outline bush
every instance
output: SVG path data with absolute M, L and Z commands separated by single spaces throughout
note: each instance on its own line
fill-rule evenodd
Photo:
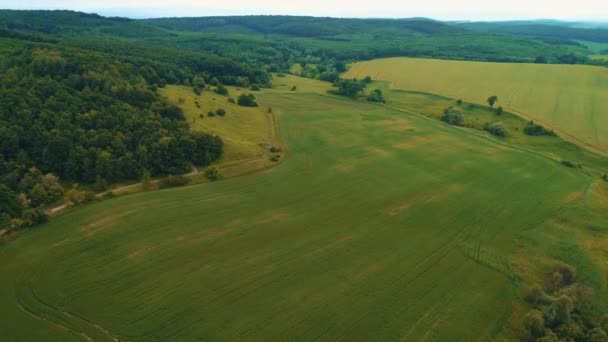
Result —
M 489 125 L 486 124 L 486 130 L 493 135 L 500 137 L 504 137 L 508 134 L 504 126 L 501 122 L 497 122 Z
M 257 84 L 253 84 L 252 86 L 251 84 L 250 90 L 253 91 L 259 91 L 260 89 L 260 88 Z
M 568 160 L 562 160 L 561 162 L 564 166 L 572 168 L 582 168 L 582 165 L 578 164 L 575 163 Z
M 459 99 L 456 101 L 457 105 L 462 105 L 463 104 L 463 100 L 461 99 Z
M 227 102 L 228 101 L 230 103 L 235 104 L 236 102 L 234 98 L 228 98 Z
M 222 179 L 222 177 L 218 170 L 214 167 L 212 167 L 205 170 L 204 175 L 208 180 L 212 181 L 216 181 Z
M 292 85 L 291 91 L 296 91 L 297 89 L 298 88 L 294 85 L 293 87 Z
M 501 106 L 499 106 L 496 110 L 496 115 L 502 115 L 504 111 L 503 107 Z
M 453 108 L 449 108 L 444 111 L 443 117 L 442 115 L 441 120 L 451 125 L 460 126 L 462 126 L 464 122 L 464 118 L 461 112 Z
M 282 149 L 279 147 L 271 146 L 270 148 L 270 152 L 274 153 L 278 153 L 282 152 Z
M 95 199 L 95 194 L 89 191 L 81 190 L 76 186 L 72 189 L 66 192 L 64 198 L 64 202 L 67 207 L 71 207 L 89 202 Z
M 526 301 L 534 305 L 538 305 L 547 303 L 549 299 L 540 285 L 536 284 L 534 284 L 528 289 L 526 294 L 525 297 Z
M 274 162 L 278 162 L 280 159 L 280 155 L 274 155 L 269 159 Z
M 201 88 L 197 86 L 196 86 L 192 88 L 194 89 L 193 90 L 196 95 L 201 95 L 202 91 L 202 88 Z
M 237 101 L 238 105 L 243 106 L 250 107 L 254 107 L 258 106 L 258 105 L 255 100 L 256 99 L 254 95 L 250 93 L 251 94 L 242 94 L 239 96 Z
M 550 282 L 553 289 L 558 289 L 563 287 L 574 284 L 576 281 L 576 272 L 575 268 L 567 264 L 561 262 L 557 262 L 553 267 L 553 272 L 552 270 Z M 570 163 L 574 165 L 573 163 L 566 161 L 566 162 Z
M 218 94 L 220 95 L 227 96 L 229 93 L 228 89 L 221 84 L 218 84 L 214 91 Z
M 210 117 L 211 117 L 215 116 L 215 112 L 214 111 L 210 111 L 206 114 Z
M 186 185 L 190 182 L 189 181 L 186 177 L 177 175 L 171 175 L 167 177 L 162 179 L 159 183 L 159 188 L 163 189 L 167 188 L 178 187 Z
M 225 116 L 226 112 L 224 109 L 220 108 L 216 110 L 215 113 L 216 115 L 224 117 L 222 116 Z
M 543 314 L 540 310 L 533 309 L 524 316 L 524 326 L 529 335 L 535 338 L 543 335 L 545 331 L 545 324 Z
M 535 124 L 534 121 L 530 121 L 524 129 L 524 133 L 531 136 L 540 136 L 544 135 L 549 136 L 556 136 L 555 132 L 553 130 L 549 130 L 542 126 L 543 125 Z
M 367 100 L 367 101 L 371 102 L 380 103 L 384 103 L 386 102 L 383 96 L 383 94 L 381 90 L 379 89 L 375 89 L 368 95 Z

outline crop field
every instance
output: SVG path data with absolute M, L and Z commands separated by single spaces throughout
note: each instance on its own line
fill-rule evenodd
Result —
M 368 75 L 375 79 L 390 81 L 395 88 L 433 93 L 483 104 L 490 95 L 497 95 L 499 99 L 498 104 L 527 118 L 536 120 L 551 127 L 579 143 L 596 150 L 608 153 L 608 73 L 608 69 L 595 66 L 520 64 L 454 61 L 401 58 L 388 58 L 357 63 L 353 64 L 345 76 L 362 78 Z
M 395 109 L 307 92 L 276 89 L 257 93 L 262 108 L 273 107 L 289 150 L 287 160 L 269 171 L 183 188 L 134 194 L 76 208 L 0 247 L 0 273 L 10 281 L 0 282 L 0 325 L 3 340 L 110 340 L 346 340 L 483 340 L 512 337 L 526 307 L 519 296 L 523 281 L 538 278 L 539 267 L 557 257 L 576 266 L 584 282 L 601 294 L 606 294 L 605 264 L 606 240 L 599 234 L 606 206 L 606 188 L 577 169 L 566 168 L 547 157 L 503 145 L 431 119 Z M 195 124 L 217 123 L 221 119 L 204 117 Z M 234 116 L 228 106 L 227 120 Z

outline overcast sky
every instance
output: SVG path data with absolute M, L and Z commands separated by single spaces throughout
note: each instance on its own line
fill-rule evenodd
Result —
M 257 0 L 99 0 L 0 0 L 0 8 L 7 9 L 69 9 L 104 14 L 137 17 L 236 15 L 245 14 L 279 14 L 348 17 L 414 17 L 421 16 L 439 19 L 460 20 L 497 20 L 549 18 L 553 19 L 588 20 L 608 20 L 608 0 L 421 0 Z

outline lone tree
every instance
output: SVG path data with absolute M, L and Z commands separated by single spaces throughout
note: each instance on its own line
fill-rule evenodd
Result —
M 491 106 L 489 107 L 493 107 L 496 102 L 498 101 L 498 97 L 495 95 L 491 96 L 487 99 L 487 103 Z

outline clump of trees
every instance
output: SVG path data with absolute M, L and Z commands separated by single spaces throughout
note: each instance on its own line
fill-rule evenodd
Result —
M 368 95 L 367 100 L 369 102 L 382 103 L 386 103 L 385 99 L 384 99 L 382 91 L 379 89 L 375 89 Z
M 490 133 L 491 134 L 500 137 L 504 137 L 507 135 L 507 131 L 502 122 L 495 122 L 497 123 L 487 124 L 484 125 L 484 129 Z
M 592 309 L 592 290 L 578 283 L 575 267 L 556 261 L 547 277 L 544 287 L 538 284 L 532 285 L 527 291 L 525 299 L 533 308 L 523 317 L 523 324 L 528 337 L 540 341 L 608 341 L 608 336 L 606 332 L 608 328 L 608 315 L 604 315 L 596 322 L 590 321 L 584 313 Z
M 530 121 L 523 130 L 525 134 L 533 136 L 556 136 L 556 134 L 553 130 L 547 129 L 543 126 L 539 124 L 534 123 L 534 121 Z
M 239 96 L 237 100 L 237 104 L 241 106 L 252 107 L 257 107 L 258 105 L 256 101 L 256 97 L 252 94 L 251 93 L 247 94 L 244 94 L 244 93 Z
M 367 84 L 363 81 L 359 81 L 355 78 L 352 79 L 340 79 L 335 82 L 334 85 L 338 89 L 330 91 L 330 92 L 337 95 L 344 96 L 352 98 L 356 98 L 363 90 Z
M 458 110 L 452 107 L 445 109 L 443 114 L 441 118 L 441 120 L 451 125 L 458 126 L 462 126 L 464 123 L 464 118 L 463 113 Z

